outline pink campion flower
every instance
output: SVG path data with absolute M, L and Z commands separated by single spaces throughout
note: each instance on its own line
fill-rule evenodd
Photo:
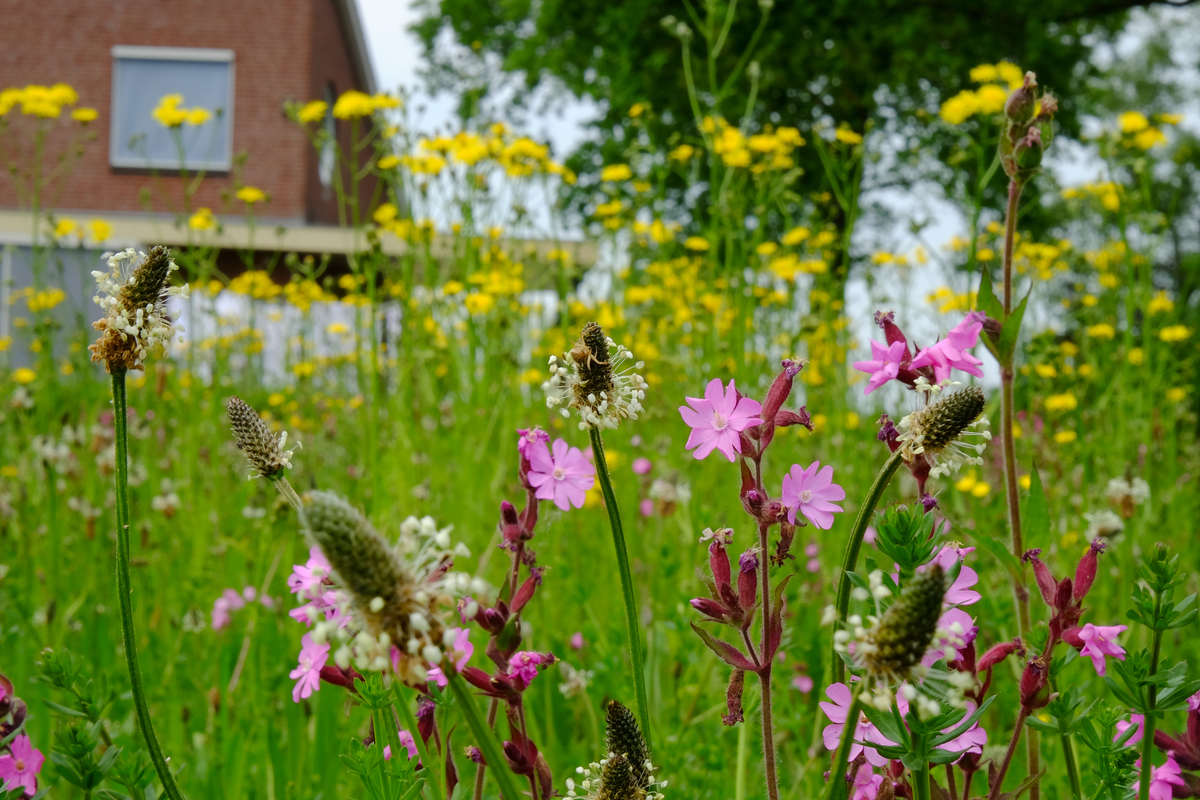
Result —
M 653 463 L 650 459 L 643 457 L 639 457 L 633 461 L 631 467 L 633 472 L 638 475 L 646 475 L 653 469 Z
M 289 677 L 298 680 L 292 691 L 293 701 L 297 703 L 302 699 L 310 697 L 312 693 L 320 689 L 320 670 L 327 664 L 330 647 L 328 643 L 319 644 L 313 641 L 311 634 L 306 633 L 302 639 L 302 649 L 298 658 L 298 666 L 289 673 Z
M 1144 733 L 1144 715 L 1138 714 L 1131 714 L 1130 721 L 1120 721 L 1116 723 L 1117 732 L 1113 739 L 1114 742 L 1118 741 L 1125 732 L 1131 727 L 1136 726 L 1135 732 L 1125 744 L 1125 746 L 1133 746 L 1142 740 Z
M 919 352 L 910 365 L 912 369 L 928 366 L 933 368 L 936 382 L 940 382 L 949 378 L 953 368 L 981 378 L 983 374 L 979 367 L 983 363 L 969 352 L 977 343 L 986 316 L 978 312 L 969 312 L 964 319 L 948 333 L 946 338 Z
M 539 444 L 545 444 L 550 441 L 550 437 L 547 432 L 535 427 L 531 429 L 518 429 L 517 432 L 519 436 L 517 447 L 520 456 L 529 460 L 531 450 Z
M 309 558 L 305 565 L 294 565 L 292 573 L 287 580 L 287 584 L 291 593 L 300 595 L 304 599 L 313 599 L 321 592 L 321 588 L 331 574 L 331 566 L 318 547 L 312 546 L 309 552 Z
M 232 588 L 228 588 L 214 601 L 211 619 L 211 625 L 214 630 L 220 630 L 229 625 L 231 621 L 232 612 L 244 607 L 246 602 L 242 595 Z
M 453 636 L 453 646 L 444 654 L 446 658 L 454 661 L 456 671 L 461 672 L 473 654 L 474 649 L 473 645 L 469 640 L 470 631 L 466 628 L 452 628 L 447 631 L 447 636 Z M 429 680 L 433 680 L 439 688 L 446 688 L 449 680 L 439 665 L 432 665 L 427 671 Z
M 640 501 L 638 506 L 640 515 L 644 517 L 649 517 L 653 516 L 655 508 L 655 503 L 653 499 L 646 498 Z
M 821 564 L 819 559 L 814 558 L 807 560 L 806 569 L 809 573 L 814 574 L 821 571 Z
M 827 688 L 826 693 L 832 702 L 820 702 L 819 706 L 832 723 L 823 729 L 823 741 L 828 750 L 836 752 L 841 740 L 842 732 L 845 727 L 852 700 L 850 689 L 844 684 L 836 682 Z M 851 746 L 849 761 L 853 761 L 860 753 L 865 755 L 867 761 L 874 766 L 883 767 L 888 764 L 888 759 L 883 756 L 873 747 L 861 745 L 856 742 L 869 742 L 874 744 L 891 745 L 895 744 L 882 735 L 866 717 L 860 714 L 852 735 L 856 743 Z
M 850 800 L 875 800 L 886 776 L 874 774 L 870 765 L 863 765 L 858 770 L 851 791 Z
M 688 450 L 695 448 L 693 455 L 698 460 L 706 458 L 714 449 L 719 450 L 732 463 L 735 459 L 735 454 L 741 454 L 740 432 L 764 422 L 757 415 L 762 412 L 760 403 L 750 398 L 738 398 L 734 380 L 730 381 L 727 391 L 719 379 L 714 379 L 706 386 L 704 399 L 686 397 L 689 406 L 678 407 L 685 423 L 692 429 L 686 444 Z
M 853 362 L 853 368 L 870 375 L 869 383 L 864 390 L 864 395 L 869 394 L 897 377 L 902 364 L 906 346 L 903 341 L 897 341 L 888 346 L 882 345 L 873 340 L 870 342 L 872 354 L 872 360 Z
M 957 608 L 947 608 L 939 619 L 934 639 L 922 660 L 922 665 L 928 667 L 943 659 L 949 663 L 958 660 L 962 657 L 959 648 L 965 648 L 968 642 L 974 638 L 975 620 L 966 612 Z
M 955 581 L 947 591 L 944 598 L 944 604 L 948 606 L 958 606 L 971 605 L 978 602 L 982 599 L 982 595 L 971 588 L 977 584 L 979 579 L 976 571 L 968 567 L 964 563 L 960 569 L 959 574 Z M 959 560 L 974 551 L 975 547 L 959 547 L 952 545 L 945 545 L 930 563 L 940 565 L 944 571 L 949 572 Z M 928 566 L 918 568 L 918 572 L 924 571 Z
M 807 694 L 811 692 L 815 685 L 813 679 L 807 675 L 802 674 L 794 677 L 791 682 L 792 687 L 803 694 Z
M 970 754 L 981 755 L 984 747 L 987 742 L 987 732 L 976 722 L 961 735 L 937 747 L 937 749 L 950 753 Z M 909 709 L 909 702 L 902 691 L 898 691 L 896 695 L 896 704 L 902 718 L 908 715 Z M 976 711 L 977 704 L 970 700 L 966 700 L 964 706 L 966 713 L 960 720 L 964 720 Z M 957 723 L 943 730 L 943 734 L 950 731 L 957 727 Z
M 418 756 L 418 750 L 413 736 L 408 730 L 400 729 L 398 732 L 399 743 L 406 749 L 410 761 Z M 384 747 L 384 757 L 385 761 L 390 759 L 392 755 L 390 745 Z
M 518 651 L 509 660 L 509 677 L 520 679 L 527 687 L 538 674 L 538 668 L 543 662 L 542 654 L 531 651 Z
M 1104 626 L 1097 626 L 1091 623 L 1086 623 L 1078 632 L 1078 638 L 1084 643 L 1080 649 L 1080 654 L 1091 658 L 1094 668 L 1099 676 L 1104 676 L 1106 672 L 1105 656 L 1109 656 L 1121 661 L 1125 660 L 1126 650 L 1115 642 L 1116 637 L 1128 629 L 1126 625 Z
M 32 745 L 30 738 L 25 734 L 21 734 L 9 744 L 10 754 L 0 755 L 0 779 L 3 791 L 9 792 L 24 788 L 26 796 L 33 796 L 37 791 L 37 777 L 45 759 L 44 755 Z
M 1200 692 L 1198 692 L 1187 699 L 1187 704 L 1189 711 L 1200 711 Z M 0 699 L 2 699 L 4 695 L 0 694 Z
M 797 465 L 793 465 L 789 473 L 784 476 L 782 484 L 782 502 L 788 510 L 788 519 L 790 523 L 795 524 L 797 510 L 814 526 L 821 529 L 831 529 L 834 520 L 833 513 L 843 511 L 842 507 L 832 502 L 845 499 L 845 493 L 841 486 L 832 483 L 833 475 L 833 466 L 827 465 L 822 469 L 819 462 L 813 462 L 806 470 Z
M 1174 752 L 1168 752 L 1166 762 L 1161 766 L 1152 768 L 1148 795 L 1150 800 L 1173 800 L 1173 786 L 1184 786 L 1185 782 L 1181 775 L 1181 769 L 1174 756 Z
M 575 632 L 570 638 L 570 646 L 576 650 L 580 650 L 587 644 L 581 632 Z
M 583 455 L 579 448 L 572 447 L 563 439 L 553 441 L 552 450 L 543 442 L 537 442 L 530 446 L 527 457 L 530 463 L 528 478 L 530 485 L 536 489 L 535 497 L 540 500 L 552 500 L 559 509 L 566 511 L 572 507 L 579 508 L 583 506 L 587 492 L 595 483 L 595 468 Z

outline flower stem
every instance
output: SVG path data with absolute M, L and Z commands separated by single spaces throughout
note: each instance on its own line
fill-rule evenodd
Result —
M 282 495 L 297 512 L 301 512 L 301 502 L 298 495 L 285 477 L 281 476 L 272 480 L 275 486 Z
M 468 724 L 484 755 L 485 760 L 491 767 L 503 797 L 507 800 L 522 800 L 522 796 L 517 787 L 515 776 L 512 772 L 497 740 L 491 730 L 487 728 L 483 718 L 463 678 L 454 669 L 447 669 L 446 673 L 450 690 L 461 708 Z
M 735 800 L 746 800 L 746 793 L 747 764 L 749 747 L 749 726 L 743 723 L 739 729 L 737 757 L 735 779 Z
M 1153 770 L 1152 755 L 1154 751 L 1154 737 L 1156 724 L 1157 684 L 1150 683 L 1146 690 L 1146 707 L 1144 716 L 1142 746 L 1141 768 L 1138 797 L 1145 798 L 1150 796 L 1150 786 Z M 1156 627 L 1154 632 L 1148 676 L 1152 677 L 1157 674 L 1159 664 L 1163 631 L 1156 629 L 1162 617 L 1162 592 L 1156 594 L 1154 617 Z
M 152 762 L 163 785 L 164 792 L 170 800 L 182 800 L 183 796 L 169 768 L 153 726 L 140 671 L 134 626 L 129 565 L 130 559 L 130 513 L 128 483 L 128 450 L 126 369 L 110 365 L 114 418 L 116 462 L 117 558 L 117 579 L 122 635 L 136 716 Z
M 589 432 L 597 475 L 608 512 L 620 576 L 624 601 L 631 665 L 634 680 L 635 700 L 643 734 L 649 750 L 653 751 L 645 678 L 644 657 L 637 611 L 637 604 L 622 523 L 617 502 L 605 458 L 605 453 L 600 431 L 592 427 Z
M 486 765 L 478 765 L 475 779 L 473 796 L 474 800 L 482 800 L 484 787 L 486 780 Z M 495 721 L 497 714 L 499 701 L 493 697 L 490 703 L 486 718 L 487 724 L 489 730 L 494 730 Z
M 761 629 L 762 633 L 761 648 L 761 665 L 757 672 L 760 681 L 762 694 L 762 707 L 761 711 L 764 765 L 769 800 L 778 800 L 778 783 L 773 731 L 771 680 L 772 676 L 772 654 L 770 650 L 771 606 L 770 561 L 768 546 L 769 525 L 759 524 L 759 548 L 762 555 L 761 562 Z
M 922 762 L 920 767 L 912 771 L 912 777 L 914 800 L 931 800 L 931 775 L 928 762 Z M 920 740 L 923 734 L 913 734 L 913 751 L 921 752 L 923 745 Z
M 1063 733 L 1061 740 L 1064 756 L 1064 760 L 1072 793 L 1072 797 L 1076 800 L 1082 800 L 1083 796 L 1077 761 L 1071 736 Z
M 861 698 L 865 682 L 858 684 L 857 690 L 853 694 L 851 703 L 846 716 L 840 741 L 832 763 L 826 796 L 826 800 L 844 800 L 847 795 L 847 786 L 846 775 L 849 756 L 862 705 Z
M 885 489 L 902 462 L 902 457 L 898 449 L 890 457 L 880 470 L 860 508 L 846 543 L 836 598 L 836 618 L 833 624 L 833 633 L 837 632 L 848 611 L 851 587 L 848 573 L 855 569 L 864 535 L 877 505 Z M 832 651 L 833 682 L 845 682 L 845 666 L 836 651 Z
M 1001 766 L 995 777 L 995 781 L 990 790 L 987 800 L 997 800 L 1001 792 L 1002 784 L 1015 752 L 1025 720 L 1029 712 L 1022 706 L 1014 731 Z

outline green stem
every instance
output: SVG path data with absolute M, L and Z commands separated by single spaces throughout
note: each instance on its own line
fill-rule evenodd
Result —
M 931 777 L 928 762 L 923 760 L 920 767 L 912 771 L 914 800 L 931 800 Z M 921 741 L 922 734 L 913 734 L 913 751 L 922 753 L 924 745 Z
M 853 695 L 851 704 L 846 716 L 841 738 L 839 745 L 832 763 L 826 796 L 826 800 L 844 800 L 847 795 L 847 787 L 846 774 L 849 761 L 849 755 L 862 706 L 861 697 L 865 683 L 858 683 L 857 690 Z
M 398 709 L 402 725 L 413 737 L 421 763 L 432 777 L 430 783 L 441 789 L 441 795 L 446 796 L 444 771 L 437 770 L 437 761 L 433 759 L 419 731 L 417 719 L 410 705 L 410 698 L 406 687 L 397 679 L 393 684 L 393 693 L 395 700 L 394 707 Z
M 281 475 L 271 481 L 278 490 L 289 503 L 297 512 L 301 512 L 301 501 L 298 495 L 285 477 Z
M 515 776 L 509 767 L 499 744 L 492 731 L 488 729 L 480 712 L 463 678 L 453 670 L 447 670 L 449 688 L 462 710 L 468 724 L 500 788 L 502 796 L 508 800 L 522 800 L 522 796 L 517 787 Z
M 1003 782 L 1015 752 L 1024 724 L 1029 712 L 1022 706 L 1013 733 L 1004 758 L 988 796 L 987 800 L 998 800 Z
M 170 800 L 182 800 L 183 796 L 169 768 L 154 729 L 145 694 L 139 665 L 131 595 L 132 591 L 129 567 L 130 557 L 130 515 L 128 481 L 128 450 L 126 370 L 110 365 L 115 433 L 116 463 L 117 556 L 117 578 L 122 634 L 136 717 L 155 769 Z
M 885 489 L 902 462 L 901 450 L 896 450 L 890 457 L 878 473 L 860 509 L 846 544 L 839 581 L 836 602 L 836 618 L 833 624 L 833 632 L 837 633 L 848 612 L 851 585 L 848 573 L 855 569 L 864 535 L 877 505 Z M 833 682 L 845 682 L 845 666 L 835 650 L 832 656 Z
M 1152 757 L 1154 750 L 1154 736 L 1156 724 L 1157 684 L 1147 685 L 1146 706 L 1143 729 L 1141 767 L 1138 797 L 1145 798 L 1150 796 L 1150 785 L 1153 769 Z M 1152 677 L 1157 674 L 1159 664 L 1163 631 L 1155 629 L 1153 636 L 1153 641 L 1148 675 Z M 1162 593 L 1156 596 L 1154 618 L 1157 627 L 1162 615 Z
M 739 726 L 738 746 L 735 779 L 735 800 L 746 800 L 747 767 L 749 744 L 749 726 L 744 723 Z
M 1083 796 L 1077 761 L 1071 735 L 1065 733 L 1060 736 L 1063 749 L 1065 763 L 1073 798 L 1077 800 L 1082 800 Z
M 644 657 L 637 613 L 637 604 L 621 518 L 605 458 L 605 453 L 600 431 L 591 427 L 590 436 L 596 470 L 608 512 L 620 575 L 624 602 L 631 663 L 634 681 L 636 707 L 644 736 L 649 750 L 653 752 L 645 679 Z

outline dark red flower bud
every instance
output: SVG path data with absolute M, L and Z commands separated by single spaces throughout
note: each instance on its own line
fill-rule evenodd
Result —
M 1106 543 L 1099 537 L 1095 537 L 1077 567 L 1074 584 L 1073 599 L 1076 603 L 1082 602 L 1094 583 L 1098 566 L 1098 556 L 1105 549 Z
M 689 601 L 691 605 L 694 609 L 718 622 L 728 622 L 731 618 L 729 611 L 724 605 L 715 600 L 708 598 L 695 598 Z
M 1071 605 L 1073 586 L 1073 582 L 1071 578 L 1064 578 L 1059 582 L 1055 597 L 1055 608 L 1060 609 L 1064 609 Z
M 506 543 L 514 543 L 520 539 L 522 531 L 518 514 L 514 505 L 506 500 L 501 502 L 500 517 L 500 528 L 503 538 Z
M 1020 694 L 1022 707 L 1027 710 L 1042 708 L 1049 703 L 1049 693 L 1047 675 L 1048 671 L 1044 661 L 1039 657 L 1035 657 L 1029 660 L 1020 680 Z
M 742 697 L 744 685 L 744 671 L 739 669 L 733 669 L 727 691 L 727 712 L 722 718 L 725 725 L 732 726 L 744 721 L 742 702 Z
M 467 758 L 473 762 L 480 765 L 486 766 L 486 761 L 481 750 L 475 746 L 467 746 L 464 752 Z
M 787 427 L 795 425 L 801 425 L 813 432 L 815 426 L 812 422 L 811 417 L 805 406 L 802 406 L 797 413 L 786 409 L 780 410 L 775 418 L 775 423 L 776 427 Z
M 354 680 L 363 680 L 363 676 L 352 668 L 344 670 L 335 665 L 331 664 L 325 666 L 320 669 L 320 678 L 325 682 L 342 687 L 356 693 L 358 693 L 354 686 Z
M 742 501 L 744 509 L 752 516 L 757 519 L 761 519 L 765 508 L 767 499 L 759 492 L 755 489 L 750 489 L 742 494 Z
M 715 533 L 709 546 L 710 568 L 714 582 L 719 592 L 723 595 L 722 588 L 731 585 L 731 567 L 726 547 L 726 543 L 732 534 L 732 529 L 722 529 Z
M 1041 548 L 1034 548 L 1026 551 L 1022 556 L 1022 561 L 1026 563 L 1032 563 L 1037 584 L 1042 597 L 1045 603 L 1052 608 L 1058 608 L 1056 603 L 1057 591 L 1057 582 L 1048 567 L 1039 559 Z
M 759 558 L 754 551 L 748 550 L 739 557 L 738 596 L 739 604 L 743 612 L 749 613 L 753 609 L 757 599 L 757 573 L 759 566 Z
M 989 649 L 977 661 L 977 671 L 982 672 L 992 668 L 1014 653 L 1024 657 L 1025 651 L 1024 645 L 1020 638 L 1016 638 L 1010 642 L 998 644 Z
M 901 342 L 905 344 L 905 351 L 901 363 L 905 367 L 912 359 L 907 340 L 900 328 L 894 322 L 894 312 L 875 312 L 875 323 L 884 331 L 887 344 L 890 346 L 896 342 Z
M 1069 645 L 1080 650 L 1085 644 L 1080 635 L 1082 628 L 1078 627 L 1072 627 L 1062 632 L 1061 638 Z
M 764 421 L 762 428 L 767 429 L 773 426 L 773 421 L 792 391 L 794 379 L 803 367 L 805 362 L 786 359 L 782 362 L 782 369 L 773 382 L 762 404 L 760 416 Z

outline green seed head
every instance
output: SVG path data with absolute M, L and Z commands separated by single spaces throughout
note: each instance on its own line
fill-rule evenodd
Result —
M 971 386 L 960 391 L 952 393 L 931 404 L 921 412 L 921 427 L 924 434 L 923 445 L 926 451 L 937 452 L 951 443 L 979 418 L 985 407 L 984 393 L 979 386 Z
M 646 796 L 646 791 L 639 786 L 630 762 L 626 757 L 616 754 L 610 754 L 605 764 L 601 775 L 600 788 L 596 795 L 596 800 L 643 800 Z
M 607 335 L 598 323 L 590 322 L 584 326 L 581 336 L 570 353 L 577 366 L 580 381 L 575 390 L 579 400 L 589 406 L 595 404 L 587 399 L 589 395 L 600 396 L 603 392 L 612 398 L 614 389 L 613 374 Z
M 244 453 L 253 469 L 260 475 L 269 479 L 274 479 L 282 475 L 284 468 L 290 462 L 280 447 L 281 434 L 274 432 L 254 409 L 235 395 L 226 402 L 226 409 L 236 446 Z
M 162 246 L 156 246 L 151 248 L 146 258 L 135 270 L 131 282 L 122 289 L 121 301 L 127 308 L 135 310 L 159 302 L 167 285 L 167 279 L 173 267 L 170 248 Z
M 624 757 L 628 762 L 628 768 L 631 772 L 636 786 L 643 790 L 648 789 L 653 778 L 647 764 L 650 760 L 650 753 L 635 716 L 626 706 L 612 699 L 606 706 L 606 746 L 611 758 L 617 756 Z
M 865 667 L 872 676 L 886 680 L 904 680 L 920 662 L 933 639 L 941 613 L 945 589 L 945 575 L 941 566 L 935 564 L 916 576 L 868 634 L 860 649 Z

